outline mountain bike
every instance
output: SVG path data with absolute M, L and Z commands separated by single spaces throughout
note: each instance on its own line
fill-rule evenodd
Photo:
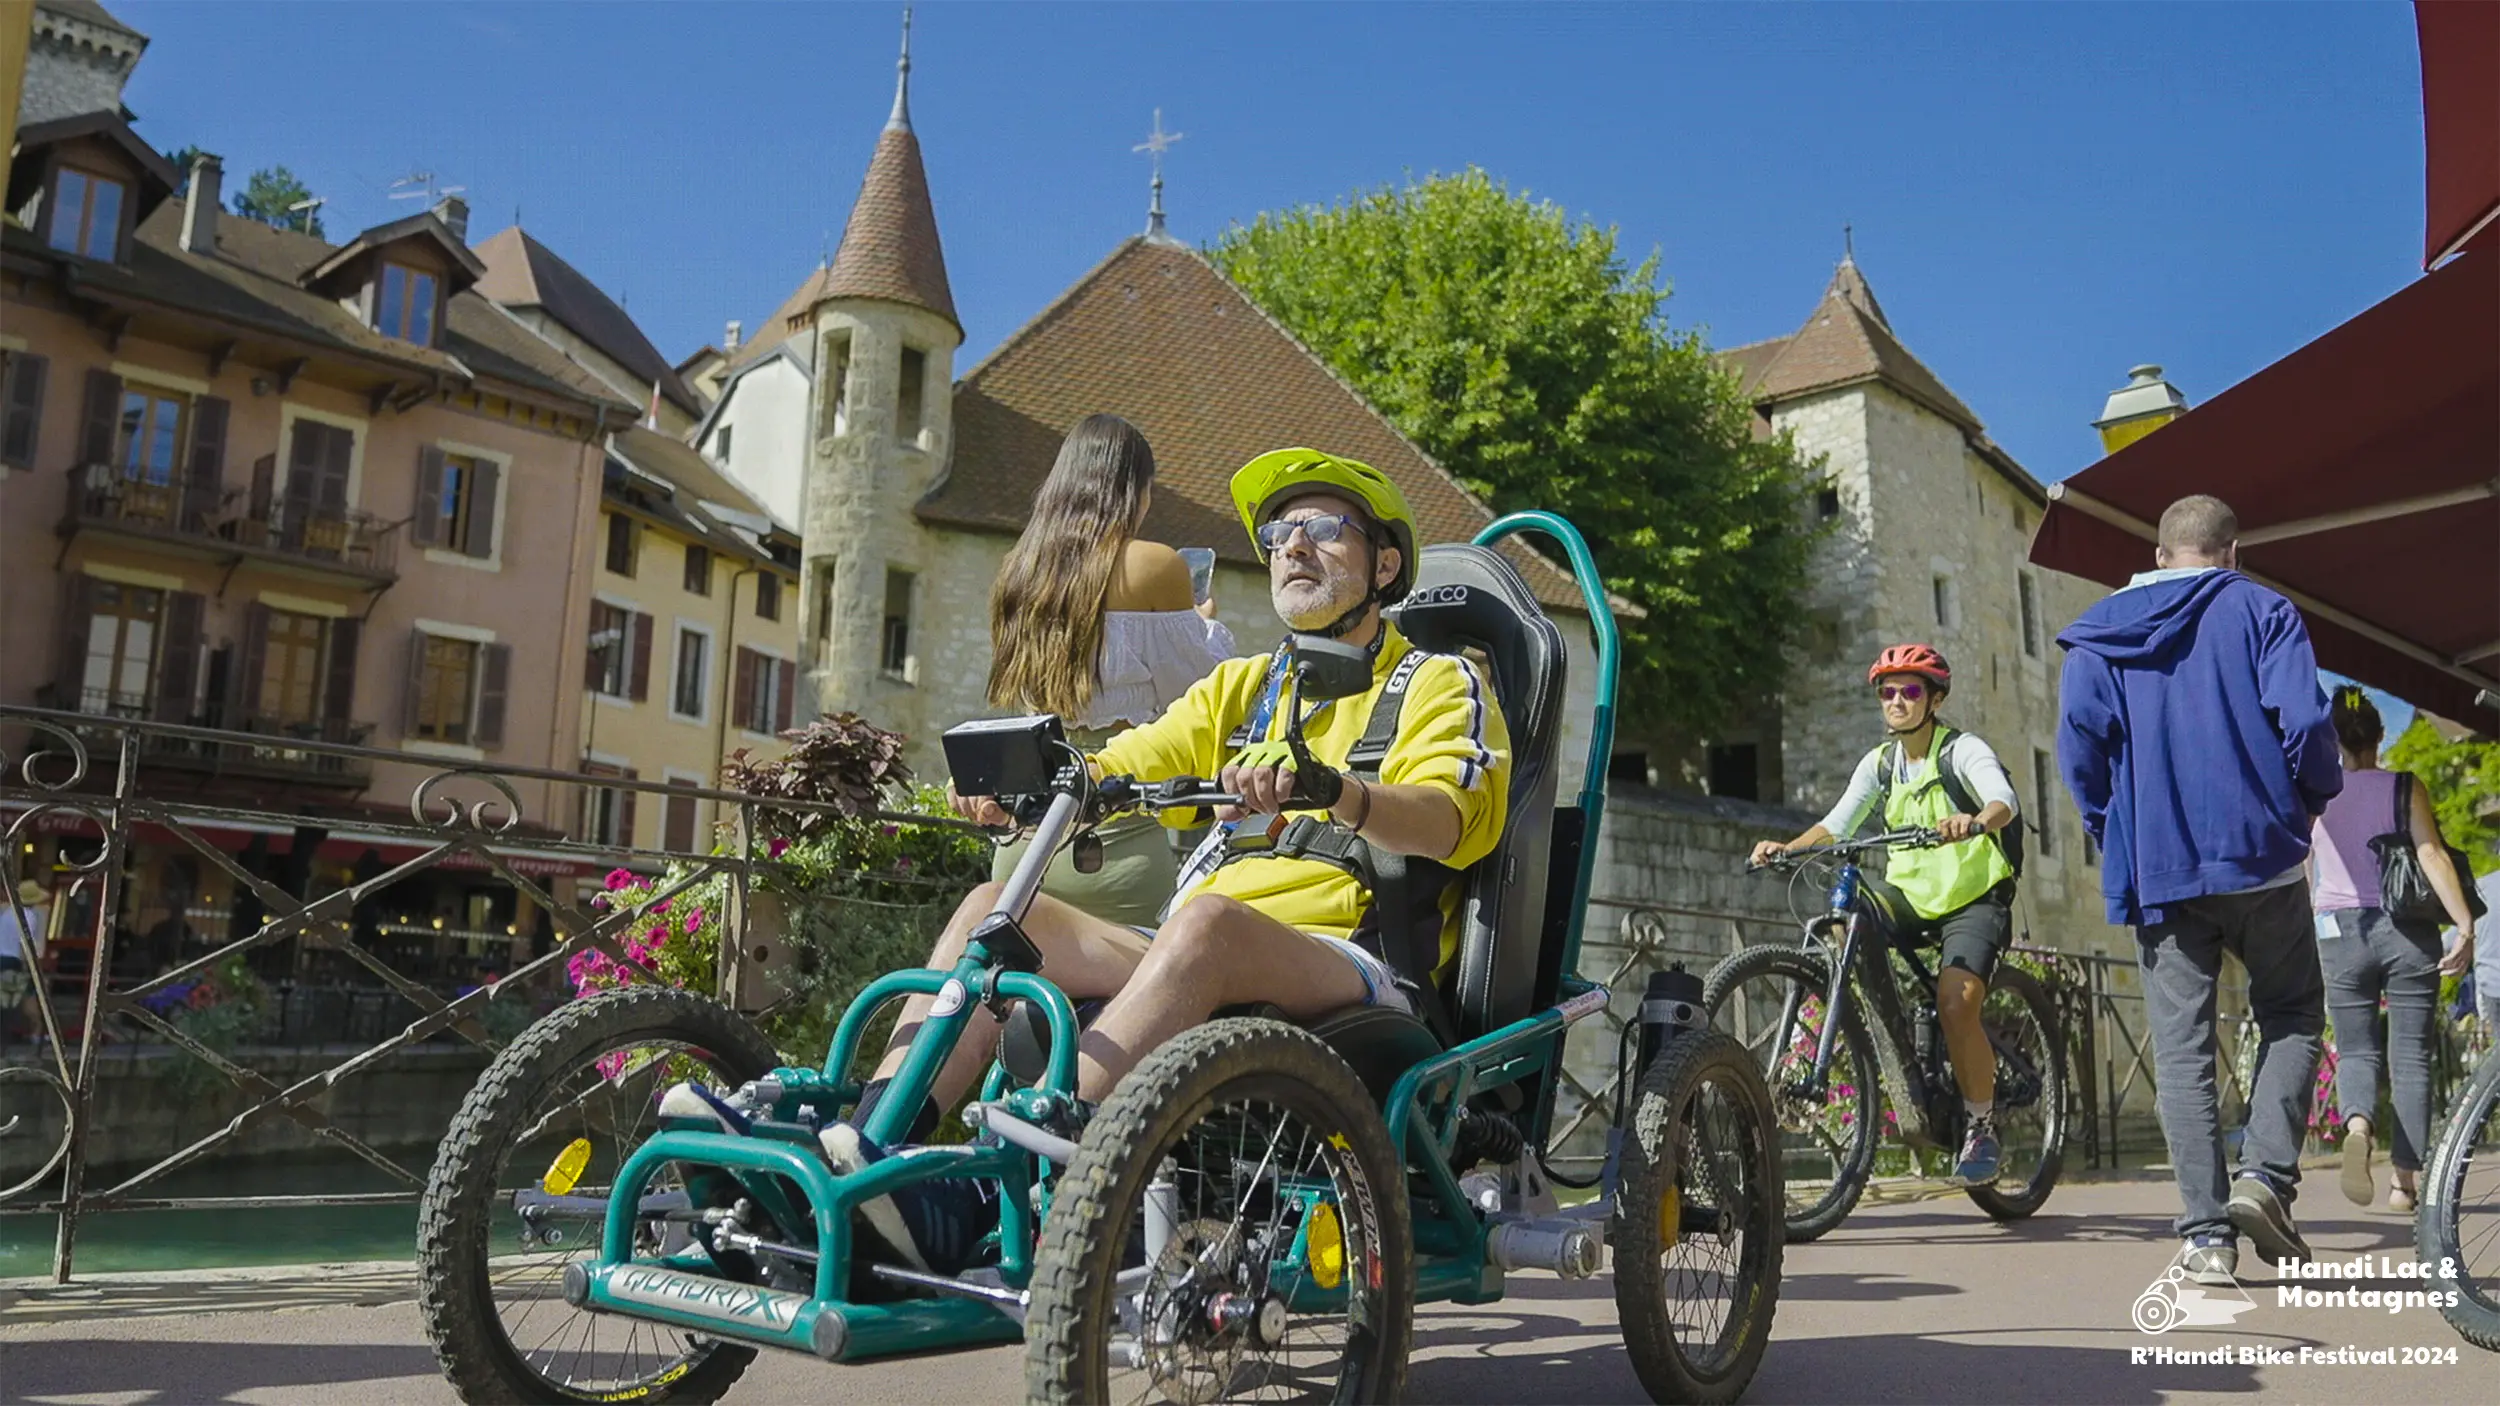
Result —
M 1359 1006 L 1296 1025 L 1270 1010 L 1228 1009 L 1149 1054 L 1078 1127 L 1071 1122 L 1081 1015 L 1021 927 L 1051 856 L 1117 815 L 1236 804 L 1206 779 L 1095 777 L 1049 716 L 962 725 L 943 737 L 957 785 L 996 796 L 1033 840 L 952 970 L 895 970 L 869 984 L 842 1016 L 821 1063 L 785 1066 L 748 1022 L 706 996 L 643 986 L 565 1006 L 498 1056 L 453 1122 L 420 1221 L 420 1305 L 444 1372 L 465 1401 L 712 1401 L 764 1347 L 841 1363 L 1023 1340 L 1031 1401 L 1397 1400 L 1403 1389 L 1418 1302 L 1497 1302 L 1512 1270 L 1591 1277 L 1612 1247 L 1614 1293 L 1630 1364 L 1658 1401 L 1733 1402 L 1759 1367 L 1778 1300 L 1782 1203 L 1770 1095 L 1751 1057 L 1703 1021 L 1699 980 L 1660 972 L 1616 1056 L 1630 1111 L 1595 1200 L 1565 1208 L 1543 1163 L 1567 1032 L 1609 1007 L 1609 992 L 1576 975 L 1611 748 L 1616 639 L 1592 557 L 1568 522 L 1535 512 L 1497 521 L 1476 544 L 1427 547 L 1398 627 L 1419 649 L 1481 651 L 1512 731 L 1511 811 L 1499 846 L 1465 874 L 1450 1035 L 1396 1008 Z M 861 1051 L 880 1008 L 913 994 L 936 998 L 888 1091 L 856 1131 L 892 1148 L 971 1019 L 1006 1021 L 1000 1052 L 962 1117 L 979 1135 L 840 1165 L 820 1134 L 857 1115 Z M 1564 547 L 1593 617 L 1599 672 L 1590 756 L 1577 806 L 1556 804 L 1565 641 L 1492 540 L 1532 528 Z M 998 1219 L 971 1268 L 904 1263 L 853 1224 L 897 1188 L 947 1177 L 990 1188 Z M 1373 675 L 1363 650 L 1297 636 L 1287 740 L 1300 741 L 1304 703 L 1360 695 Z M 688 1078 L 726 1089 L 738 1123 L 660 1115 L 668 1087 Z
M 2467 1342 L 2500 1353 L 2500 1047 L 2485 1053 L 2452 1112 L 2421 1173 L 2416 1225 L 2416 1248 L 2423 1262 L 2444 1269 L 2441 1287 L 2455 1293 L 2455 1302 L 2443 1306 L 2442 1313 Z
M 1771 1087 L 1780 1122 L 1789 1241 L 1808 1242 L 1839 1226 L 1860 1198 L 1876 1168 L 1879 1142 L 1896 1135 L 1916 1167 L 1924 1153 L 1957 1154 L 1965 1129 L 1965 1110 L 1934 1004 L 1935 974 L 1908 943 L 1886 943 L 1863 898 L 1859 857 L 1884 849 L 1943 844 L 1933 829 L 1907 829 L 1804 849 L 1760 869 L 1832 871 L 1824 909 L 1803 920 L 1800 942 L 1754 946 L 1723 960 L 1708 976 L 1704 1000 L 1714 1024 L 1751 1050 Z M 2057 1012 L 2036 977 L 2002 963 L 1991 978 L 1980 1018 L 1997 1058 L 1995 1109 L 2004 1167 L 1996 1183 L 1963 1188 L 1980 1208 L 1999 1221 L 2028 1217 L 2045 1204 L 2061 1168 L 2068 1117 L 2066 1053 Z

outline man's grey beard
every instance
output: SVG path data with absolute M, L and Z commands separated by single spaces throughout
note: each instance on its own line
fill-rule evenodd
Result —
M 1319 581 L 1296 580 L 1271 588 L 1272 603 L 1279 617 L 1294 630 L 1315 630 L 1329 626 L 1362 603 L 1363 593 L 1359 582 L 1350 576 L 1332 574 Z

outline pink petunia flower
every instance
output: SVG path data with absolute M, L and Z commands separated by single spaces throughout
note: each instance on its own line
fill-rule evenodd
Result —
M 631 1053 L 623 1050 L 613 1050 L 599 1056 L 595 1063 L 603 1079 L 615 1080 L 625 1068 Z
M 683 930 L 689 937 L 698 934 L 701 928 L 704 916 L 699 908 L 688 911 L 684 921 Z
M 619 867 L 610 871 L 605 880 L 605 888 L 612 892 L 633 886 L 637 878 L 629 869 Z
M 770 858 L 777 859 L 783 856 L 790 847 L 790 843 L 786 838 L 776 837 L 770 841 L 768 848 Z

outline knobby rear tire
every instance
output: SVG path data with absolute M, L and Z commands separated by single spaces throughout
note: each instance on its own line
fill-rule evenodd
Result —
M 2442 1307 L 2443 1316 L 2471 1345 L 2500 1353 L 2500 1262 L 2476 1267 L 2467 1263 L 2463 1225 L 2468 1175 L 2473 1169 L 2478 1142 L 2487 1161 L 2494 1154 L 2487 1133 L 2500 1131 L 2500 1049 L 2485 1056 L 2461 1096 L 2421 1175 L 2422 1194 L 2416 1213 L 2416 1248 L 2422 1260 L 2434 1266 L 2453 1259 L 2459 1272 L 2453 1279 L 2440 1279 L 2440 1287 L 2455 1293 L 2456 1303 Z M 2485 1204 L 2482 1215 L 2500 1215 L 2500 1209 Z
M 721 1079 L 740 1082 L 760 1076 L 780 1062 L 774 1048 L 748 1020 L 715 1001 L 674 988 L 636 986 L 568 1003 L 534 1025 L 493 1060 L 450 1123 L 421 1204 L 418 1238 L 421 1313 L 442 1369 L 464 1403 L 713 1402 L 736 1381 L 754 1358 L 757 1349 L 715 1339 L 700 1341 L 672 1374 L 636 1388 L 578 1391 L 535 1370 L 512 1341 L 496 1310 L 491 1270 L 494 1214 L 510 1188 L 498 1187 L 500 1167 L 541 1092 L 611 1049 L 678 1043 L 703 1052 Z
M 1883 1096 L 1872 1040 L 1854 999 L 1844 1012 L 1838 1043 L 1854 1071 L 1853 1138 L 1837 1157 L 1829 1187 L 1819 1199 L 1802 1206 L 1790 1204 L 1783 1219 L 1787 1243 L 1810 1243 L 1838 1227 L 1854 1209 L 1870 1181 L 1878 1149 Z M 1748 983 L 1784 979 L 1820 1002 L 1825 1013 L 1831 1009 L 1832 977 L 1828 958 L 1797 946 L 1765 945 L 1747 948 L 1724 959 L 1709 972 L 1703 1002 L 1714 1028 L 1735 1036 L 1727 1003 Z M 1787 1108 L 1787 1097 L 1775 1086 L 1769 1093 L 1776 1113 Z M 1779 1078 L 1779 1069 L 1756 1067 L 1767 1081 Z
M 2024 1003 L 2044 1041 L 2046 1058 L 2040 1071 L 2041 1085 L 2038 1101 L 2044 1127 L 2039 1167 L 2020 1190 L 2007 1190 L 2003 1184 L 1964 1187 L 1970 1199 L 1991 1217 L 2002 1222 L 2026 1218 L 2040 1210 L 2053 1190 L 2062 1168 L 2063 1147 L 2068 1127 L 2068 1053 L 2056 1008 L 2038 981 L 2027 972 L 2000 965 L 1991 984 L 1990 995 L 2008 991 Z

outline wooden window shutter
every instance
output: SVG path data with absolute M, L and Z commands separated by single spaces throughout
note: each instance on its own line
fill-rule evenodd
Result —
M 82 703 L 92 619 L 98 585 L 97 579 L 82 574 L 63 577 L 60 648 L 55 677 L 57 696 L 53 706 L 65 710 L 80 710 Z
M 229 726 L 248 725 L 248 720 L 261 712 L 267 641 L 272 611 L 266 604 L 256 601 L 247 608 L 240 655 L 237 695 L 242 718 L 230 720 Z
M 498 749 L 503 745 L 510 671 L 511 646 L 504 644 L 480 645 L 480 674 L 474 723 L 471 734 L 473 743 L 484 749 Z
M 421 449 L 417 476 L 416 499 L 410 525 L 411 541 L 420 546 L 438 545 L 442 534 L 441 503 L 447 458 L 440 449 L 428 446 Z
M 653 647 L 653 617 L 636 611 L 631 618 L 631 659 L 629 685 L 630 699 L 643 702 L 648 696 L 651 659 Z
M 184 517 L 186 525 L 195 527 L 216 508 L 222 489 L 223 468 L 230 416 L 230 403 L 221 397 L 203 396 L 193 402 Z
M 32 468 L 38 447 L 42 400 L 48 373 L 48 358 L 30 353 L 15 353 L 8 356 L 5 394 L 0 394 L 0 462 L 20 468 Z
M 694 853 L 698 806 L 695 798 L 672 795 L 666 798 L 663 825 L 662 847 L 676 853 Z M 669 783 L 675 787 L 689 787 L 695 783 L 673 780 Z
M 112 461 L 123 386 L 121 378 L 106 370 L 90 369 L 86 374 L 79 457 L 80 465 L 108 464 Z
M 616 842 L 621 846 L 631 848 L 635 845 L 638 793 L 631 790 L 617 790 L 618 833 Z M 629 780 L 637 779 L 639 773 L 633 768 L 623 768 L 620 773 L 623 778 Z
M 616 610 L 602 602 L 594 601 L 591 606 L 589 621 L 589 638 L 586 642 L 584 688 L 594 692 L 600 691 L 605 681 L 604 652 L 598 645 L 597 638 L 601 633 L 616 626 Z
M 199 670 L 205 612 L 205 597 L 192 592 L 170 592 L 167 596 L 156 674 L 155 719 L 162 722 L 184 724 L 191 720 Z
M 739 727 L 751 729 L 754 718 L 755 675 L 758 658 L 756 652 L 740 646 L 736 653 L 733 706 L 732 711 L 734 720 Z
M 795 690 L 797 670 L 793 661 L 778 661 L 775 670 L 778 688 L 775 732 L 791 730 L 794 724 Z
M 490 460 L 475 460 L 471 480 L 464 489 L 468 502 L 467 538 L 459 547 L 466 555 L 477 558 L 492 557 L 496 520 L 496 507 L 499 488 L 499 466 Z
M 324 452 L 324 432 L 328 427 L 312 421 L 299 419 L 294 424 L 288 456 L 283 493 L 284 510 L 281 520 L 281 540 L 287 548 L 300 548 L 304 544 L 307 526 L 318 491 Z
M 356 676 L 362 622 L 352 618 L 340 618 L 330 622 L 324 716 L 327 721 L 343 725 L 353 717 Z M 348 732 L 342 727 L 333 730 L 335 740 L 345 740 Z
M 430 637 L 421 630 L 412 629 L 404 685 L 403 710 L 403 733 L 409 737 L 417 737 L 421 713 L 429 642 Z
M 249 517 L 255 523 L 266 524 L 270 518 L 276 501 L 276 470 L 277 460 L 274 453 L 258 457 L 254 463 L 249 499 Z
M 325 426 L 327 433 L 322 438 L 318 503 L 326 514 L 343 514 L 347 509 L 354 439 L 353 432 L 335 426 Z

